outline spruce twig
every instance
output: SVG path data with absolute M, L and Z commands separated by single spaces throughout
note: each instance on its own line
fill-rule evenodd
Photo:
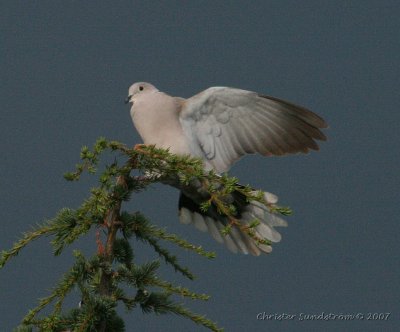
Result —
M 189 279 L 194 279 L 193 273 L 178 263 L 178 259 L 159 243 L 165 241 L 209 259 L 216 255 L 154 225 L 140 212 L 126 212 L 121 209 L 123 202 L 129 200 L 133 194 L 142 191 L 155 182 L 167 183 L 173 179 L 180 181 L 182 186 L 189 186 L 195 183 L 203 190 L 209 193 L 209 198 L 200 207 L 205 211 L 213 206 L 230 221 L 224 232 L 229 233 L 231 226 L 240 227 L 260 243 L 266 243 L 264 239 L 257 239 L 252 231 L 257 225 L 257 220 L 244 227 L 235 218 L 235 207 L 228 203 L 224 197 L 237 190 L 248 200 L 253 200 L 265 205 L 273 213 L 289 214 L 291 210 L 265 202 L 263 195 L 249 187 L 239 186 L 236 178 L 204 171 L 202 161 L 188 156 L 176 156 L 163 149 L 158 149 L 153 146 L 141 146 L 135 149 L 127 148 L 124 144 L 100 138 L 91 150 L 87 146 L 81 149 L 81 163 L 76 166 L 76 171 L 64 174 L 65 178 L 70 181 L 78 181 L 83 172 L 97 174 L 102 154 L 107 150 L 119 154 L 114 162 L 105 166 L 103 171 L 99 174 L 99 186 L 92 189 L 89 197 L 76 209 L 63 208 L 56 216 L 23 235 L 10 250 L 2 251 L 0 257 L 0 268 L 31 242 L 43 236 L 50 236 L 55 255 L 59 255 L 64 249 L 85 234 L 94 231 L 96 235 L 97 251 L 89 260 L 79 251 L 74 251 L 75 263 L 54 288 L 50 295 L 40 300 L 38 306 L 28 312 L 21 325 L 15 331 L 33 331 L 33 327 L 43 331 L 125 331 L 125 325 L 116 310 L 118 303 L 123 303 L 129 311 L 140 306 L 144 313 L 166 314 L 171 313 L 185 317 L 213 331 L 222 331 L 217 325 L 207 318 L 192 312 L 181 304 L 174 302 L 173 297 L 178 296 L 195 300 L 209 300 L 209 295 L 195 293 L 185 287 L 175 285 L 161 278 L 158 272 L 161 262 L 156 260 L 140 265 L 135 262 L 133 249 L 131 244 L 134 239 L 139 240 L 151 246 L 164 262 Z M 83 305 L 79 308 L 66 309 L 63 301 L 74 288 L 80 291 Z M 53 303 L 53 311 L 48 316 L 44 315 L 40 312 Z M 101 237 L 101 233 L 105 234 L 105 241 Z M 153 291 L 154 287 L 162 292 Z

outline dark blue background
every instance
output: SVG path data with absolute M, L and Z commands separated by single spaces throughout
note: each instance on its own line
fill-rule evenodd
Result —
M 177 96 L 188 97 L 210 86 L 223 85 L 251 90 L 286 99 L 314 110 L 329 122 L 328 140 L 318 153 L 277 158 L 246 157 L 231 170 L 241 181 L 277 194 L 282 204 L 291 206 L 295 212 L 283 234 L 283 240 L 269 256 L 252 257 L 233 254 L 190 226 L 180 225 L 177 218 L 177 191 L 161 186 L 134 197 L 125 209 L 143 211 L 157 224 L 218 254 L 212 262 L 169 246 L 199 278 L 193 282 L 184 280 L 169 268 L 162 268 L 164 278 L 213 296 L 208 302 L 187 302 L 188 307 L 216 321 L 228 331 L 394 330 L 399 327 L 399 203 L 399 165 L 400 7 L 397 1 L 287 1 L 53 1 L 3 1 L 0 7 L 0 106 L 0 139 L 1 155 L 0 200 L 1 204 L 0 249 L 10 248 L 21 233 L 54 214 L 63 206 L 76 207 L 87 196 L 88 188 L 96 184 L 94 177 L 86 177 L 79 183 L 66 183 L 62 177 L 63 172 L 74 169 L 82 144 L 90 145 L 101 135 L 133 145 L 141 141 L 132 125 L 128 108 L 123 102 L 129 86 L 136 81 L 150 81 L 161 90 Z M 50 289 L 73 262 L 69 250 L 58 259 L 54 259 L 47 239 L 42 239 L 30 246 L 0 272 L 0 331 L 11 331 L 37 299 L 48 295 Z M 185 319 L 174 316 L 145 316 L 138 310 L 128 314 L 121 310 L 126 319 L 127 331 L 191 331 L 204 330 Z M 298 321 L 299 314 L 319 314 L 323 312 L 339 314 L 391 312 L 389 321 Z M 259 312 L 269 314 L 286 313 L 298 315 L 293 321 L 256 320 Z M 91 234 L 70 247 L 90 253 L 95 247 L 95 235 Z M 146 261 L 156 257 L 149 249 L 135 244 L 138 261 Z M 75 293 L 68 303 L 75 306 L 78 300 Z

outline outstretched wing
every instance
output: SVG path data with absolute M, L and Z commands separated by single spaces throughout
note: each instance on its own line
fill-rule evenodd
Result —
M 300 152 L 307 153 L 310 149 L 315 150 L 320 149 L 314 140 L 326 140 L 325 136 L 319 129 L 328 127 L 326 122 L 316 114 L 304 108 L 276 98 L 265 96 L 249 91 L 224 87 L 212 87 L 184 101 L 179 117 L 183 128 L 192 146 L 192 150 L 210 164 L 218 172 L 227 171 L 235 161 L 245 154 L 258 153 L 265 155 L 281 155 Z

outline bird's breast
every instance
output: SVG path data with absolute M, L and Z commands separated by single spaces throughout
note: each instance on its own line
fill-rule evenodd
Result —
M 144 144 L 153 145 L 160 148 L 169 149 L 171 153 L 178 154 L 192 154 L 188 145 L 188 140 L 184 133 L 179 121 L 177 109 L 175 105 L 169 105 L 167 99 L 167 103 L 155 104 L 147 103 L 142 106 L 140 101 L 138 101 L 133 104 L 131 110 L 131 115 L 134 125 L 142 139 Z

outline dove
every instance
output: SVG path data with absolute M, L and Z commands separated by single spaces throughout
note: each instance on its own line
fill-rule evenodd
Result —
M 296 153 L 306 153 L 312 150 L 320 150 L 316 141 L 325 141 L 326 137 L 320 129 L 327 128 L 327 124 L 321 117 L 305 108 L 277 98 L 241 89 L 226 87 L 211 87 L 189 98 L 174 97 L 158 90 L 154 85 L 144 82 L 137 82 L 130 86 L 126 102 L 131 104 L 130 113 L 133 123 L 145 145 L 154 145 L 158 148 L 168 149 L 170 153 L 200 158 L 203 162 L 205 170 L 213 170 L 219 174 L 228 171 L 233 164 L 244 155 L 258 153 L 264 156 L 277 156 Z M 270 244 L 260 243 L 235 224 L 228 233 L 223 235 L 221 232 L 229 222 L 226 216 L 221 215 L 213 205 L 206 211 L 200 210 L 200 204 L 209 197 L 194 184 L 190 186 L 184 186 L 177 181 L 170 180 L 169 184 L 181 190 L 179 201 L 179 221 L 184 224 L 193 224 L 198 230 L 209 233 L 218 243 L 224 243 L 230 251 L 258 256 L 262 253 L 269 253 L 273 250 Z M 243 225 L 248 225 L 257 218 L 260 222 L 254 229 L 256 236 L 274 243 L 281 241 L 281 235 L 274 227 L 287 227 L 287 222 L 268 210 L 267 206 L 255 201 L 247 201 L 243 194 L 237 191 L 232 193 L 230 199 L 236 208 L 236 218 Z M 264 199 L 269 204 L 275 204 L 279 199 L 273 194 L 265 192 Z

